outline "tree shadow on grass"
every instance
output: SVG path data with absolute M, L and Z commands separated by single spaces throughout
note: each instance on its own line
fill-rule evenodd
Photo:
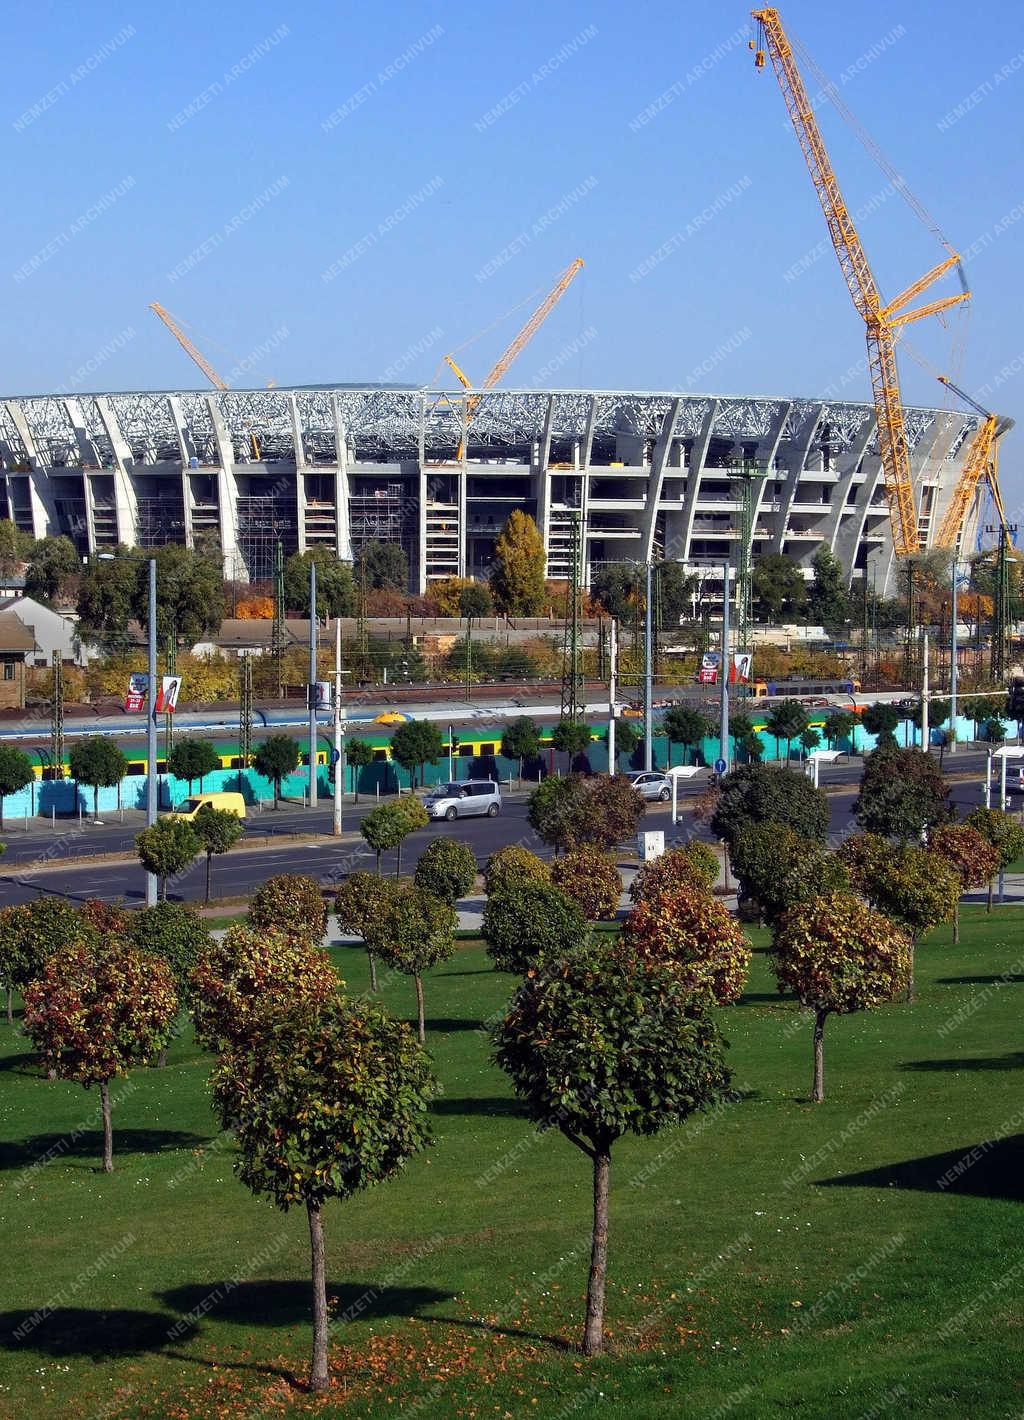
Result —
M 485 1032 L 485 1024 L 483 1020 L 471 1018 L 440 1018 L 426 1018 L 425 1027 L 428 1032 L 435 1031 L 441 1033 L 463 1032 L 468 1031 Z
M 28 1167 L 46 1160 L 85 1160 L 91 1165 L 98 1165 L 102 1155 L 103 1131 L 91 1129 L 80 1132 L 72 1129 L 65 1133 L 40 1134 L 18 1141 L 0 1142 L 0 1170 Z M 115 1108 L 113 1133 L 114 1165 L 116 1171 L 119 1158 L 133 1154 L 154 1154 L 174 1150 L 194 1149 L 210 1142 L 212 1136 L 174 1130 L 117 1128 Z
M 1024 1201 L 1024 1133 L 997 1141 L 984 1140 L 938 1154 L 911 1159 L 860 1172 L 817 1181 L 818 1186 L 847 1187 L 896 1188 L 987 1198 L 997 1198 L 1015 1202 Z
M 1001 1056 L 936 1059 L 903 1062 L 899 1069 L 924 1072 L 941 1071 L 1011 1070 L 1024 1068 L 1024 1052 L 1012 1052 Z
M 1007 974 L 1005 975 L 988 975 L 962 976 L 937 979 L 936 984 L 963 985 L 989 985 L 1012 984 L 1024 984 L 1024 974 Z
M 495 1117 L 514 1117 L 525 1118 L 529 1117 L 526 1106 L 516 1099 L 498 1098 L 442 1098 L 433 1101 L 430 1106 L 431 1113 L 443 1115 L 481 1115 Z
M 160 1350 L 170 1343 L 169 1331 L 176 1317 L 163 1312 L 123 1309 L 106 1310 L 86 1308 L 60 1307 L 45 1315 L 45 1303 L 41 1304 L 35 1312 L 23 1309 L 0 1312 L 0 1347 L 7 1350 L 56 1357 L 88 1357 L 96 1361 Z
M 46 1073 L 40 1058 L 33 1050 L 10 1055 L 0 1058 L 0 1071 L 11 1071 L 26 1074 L 34 1074 L 38 1075 Z
M 530 1330 L 512 1325 L 502 1326 L 490 1323 L 486 1321 L 452 1316 L 432 1316 L 426 1319 L 428 1322 L 454 1326 L 480 1333 L 525 1339 L 537 1342 L 563 1353 L 574 1354 L 580 1350 L 578 1344 L 562 1336 Z
M 211 1318 L 252 1326 L 284 1326 L 307 1323 L 311 1320 L 312 1296 L 309 1280 L 278 1281 L 265 1280 L 236 1283 L 226 1280 L 186 1284 L 153 1294 L 180 1318 L 205 1305 Z M 418 1315 L 421 1310 L 452 1299 L 454 1293 L 427 1286 L 391 1286 L 384 1279 L 376 1281 L 327 1284 L 329 1314 L 333 1324 L 342 1327 L 348 1322 L 363 1318 L 403 1318 Z

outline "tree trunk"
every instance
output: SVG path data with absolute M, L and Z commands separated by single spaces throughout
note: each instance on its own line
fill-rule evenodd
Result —
M 730 863 L 729 846 L 728 842 L 723 840 L 723 858 L 724 876 L 725 880 L 724 884 L 726 892 L 730 891 Z
M 281 782 L 279 778 L 274 778 L 274 800 L 273 807 L 276 812 L 279 806 L 280 786 Z
M 211 893 L 212 852 L 207 851 L 207 862 L 205 898 L 205 903 L 208 905 L 210 901 Z
M 603 1349 L 603 1325 L 607 1264 L 608 1206 L 610 1153 L 598 1151 L 593 1155 L 593 1218 L 591 1262 L 588 1280 L 583 1351 L 588 1357 L 597 1354 Z
M 421 976 L 417 973 L 414 977 L 417 999 L 418 1021 L 418 1039 L 421 1044 L 425 1044 L 425 1030 L 424 997 L 422 981 Z
M 376 993 L 378 989 L 378 983 L 375 958 L 373 952 L 367 949 L 370 973 L 371 991 Z
M 311 1392 L 324 1391 L 328 1387 L 327 1330 L 327 1313 L 323 1230 L 320 1207 L 307 1203 L 311 1250 L 311 1269 L 313 1300 L 313 1343 L 308 1384 Z
M 103 1125 L 103 1157 L 102 1168 L 105 1173 L 113 1172 L 112 1149 L 112 1136 L 111 1113 L 109 1093 L 109 1081 L 105 1080 L 100 1082 L 100 1091 Z
M 916 939 L 912 936 L 910 940 L 910 948 L 909 957 L 910 957 L 907 989 L 905 999 L 910 1003 L 916 999 L 916 988 L 914 972 L 915 971 L 914 960 L 915 955 Z
M 395 877 L 398 878 L 401 872 L 401 862 L 402 844 L 400 840 L 397 846 L 397 850 Z
M 160 878 L 160 900 L 166 903 L 167 899 L 167 876 L 163 874 Z
M 954 945 L 959 944 L 960 937 L 959 904 L 959 898 L 954 906 L 953 921 L 953 935 L 952 940 Z
M 380 849 L 376 850 L 376 873 L 379 877 L 381 874 L 381 860 L 382 856 Z
M 823 1050 L 823 1036 L 827 1012 L 823 1010 L 816 1011 L 813 1035 L 813 1099 L 816 1104 L 824 1101 L 824 1073 Z
M 992 912 L 993 904 L 994 880 L 990 880 L 988 886 L 987 909 L 988 914 Z
M 14 1025 L 13 1006 L 13 988 L 9 982 L 6 987 L 7 1005 L 7 1021 L 9 1025 Z
M 157 1068 L 166 1068 L 167 1047 L 163 1045 L 158 1052 L 156 1063 Z
M 98 818 L 98 786 L 94 786 L 94 820 Z
M 4 827 L 4 796 L 0 794 L 0 831 L 2 831 Z

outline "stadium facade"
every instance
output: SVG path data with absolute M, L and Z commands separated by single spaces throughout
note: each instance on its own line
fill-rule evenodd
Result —
M 287 553 L 323 544 L 347 560 L 370 538 L 402 542 L 409 555 L 412 591 L 452 574 L 486 576 L 499 530 L 514 507 L 529 511 L 543 531 L 549 577 L 567 575 L 574 517 L 581 517 L 587 575 L 599 563 L 667 556 L 701 571 L 713 596 L 725 557 L 738 555 L 745 515 L 755 555 L 782 553 L 806 570 L 820 545 L 831 547 L 851 581 L 866 569 L 880 593 L 894 590 L 894 559 L 872 405 L 826 400 L 597 391 L 490 391 L 474 397 L 471 410 L 461 396 L 416 388 L 330 386 L 286 389 L 85 394 L 0 398 L 0 453 L 6 514 L 31 534 L 66 533 L 85 556 L 122 543 L 147 547 L 171 541 L 219 543 L 227 577 L 262 581 L 270 575 L 278 539 Z M 931 545 L 978 421 L 973 415 L 908 407 L 906 418 L 922 546 Z M 740 471 L 760 471 L 745 509 Z M 974 545 L 970 522 L 963 545 Z

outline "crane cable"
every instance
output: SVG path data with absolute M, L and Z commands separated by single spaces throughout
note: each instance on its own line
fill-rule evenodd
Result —
M 547 287 L 538 287 L 517 303 L 484 327 L 453 348 L 448 353 L 454 356 L 494 329 L 526 305 L 535 301 L 547 291 Z M 445 362 L 443 358 L 439 363 L 434 373 L 433 381 L 435 384 L 445 370 Z

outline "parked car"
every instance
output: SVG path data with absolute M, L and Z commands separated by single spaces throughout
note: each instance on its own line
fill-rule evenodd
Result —
M 654 771 L 640 771 L 629 776 L 633 786 L 642 796 L 646 800 L 667 802 L 671 797 L 671 782 L 666 774 Z
M 232 813 L 242 820 L 246 819 L 246 806 L 243 794 L 236 792 L 222 792 L 205 793 L 194 795 L 185 800 L 174 812 L 165 816 L 169 818 L 189 821 L 194 819 L 201 808 L 207 806 L 213 809 Z
M 501 797 L 498 785 L 490 780 L 468 780 L 460 783 L 450 782 L 437 785 L 424 800 L 429 818 L 450 820 L 472 816 L 497 816 L 501 808 Z

